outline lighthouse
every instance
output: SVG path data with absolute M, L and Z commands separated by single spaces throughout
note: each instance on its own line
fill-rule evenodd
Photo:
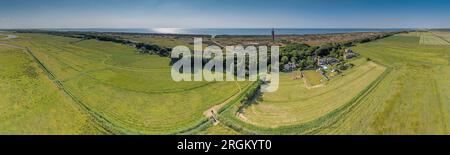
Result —
M 273 27 L 271 32 L 272 36 L 272 41 L 275 42 L 275 31 Z

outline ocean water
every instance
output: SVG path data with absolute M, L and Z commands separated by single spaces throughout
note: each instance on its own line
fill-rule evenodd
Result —
M 184 34 L 207 35 L 271 35 L 272 29 L 268 28 L 154 28 L 146 29 L 142 28 L 128 29 L 117 28 L 113 29 L 109 28 L 80 28 L 82 29 L 74 28 L 69 29 L 48 29 L 51 30 L 64 31 L 99 32 L 112 32 L 135 33 L 143 33 L 166 34 Z M 340 33 L 363 32 L 379 32 L 388 31 L 409 30 L 407 29 L 381 29 L 359 28 L 303 28 L 279 28 L 281 29 L 274 28 L 276 35 L 294 35 L 317 34 L 327 34 Z

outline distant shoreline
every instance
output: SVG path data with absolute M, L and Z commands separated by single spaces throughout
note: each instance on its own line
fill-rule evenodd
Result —
M 271 35 L 271 28 L 157 28 L 153 29 L 133 28 L 56 28 L 54 29 L 33 29 L 36 30 L 59 31 L 66 32 L 92 32 L 115 33 L 127 33 L 150 34 L 156 34 L 179 35 L 219 35 L 242 36 L 262 36 Z M 278 28 L 280 29 L 275 28 L 275 35 L 304 35 L 327 34 L 356 33 L 373 32 L 401 31 L 408 30 L 415 30 L 410 28 L 345 28 Z

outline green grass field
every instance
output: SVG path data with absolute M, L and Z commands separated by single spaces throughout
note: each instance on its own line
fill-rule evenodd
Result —
M 431 33 L 433 32 L 415 32 L 409 35 L 418 36 L 420 37 L 420 44 L 425 45 L 450 45 L 450 43 L 446 40 L 439 36 L 441 35 L 438 34 L 442 34 L 444 33 L 437 32 Z
M 47 77 L 33 61 L 25 50 L 3 45 L 0 45 L 0 123 L 0 134 L 105 134 L 105 131 L 90 120 L 88 116 L 82 109 L 72 102 L 72 100 L 59 91 L 57 87 Z
M 300 80 L 292 80 L 291 75 L 282 74 L 280 89 L 274 93 L 266 93 L 255 103 L 244 111 L 244 116 L 236 116 L 238 104 L 224 112 L 221 118 L 226 125 L 245 134 L 450 134 L 450 64 L 450 47 L 444 44 L 430 43 L 433 45 L 424 45 L 419 42 L 424 35 L 412 34 L 402 34 L 369 43 L 358 45 L 352 49 L 361 54 L 363 58 L 370 58 L 375 62 L 368 62 L 363 59 L 355 60 L 356 67 L 344 73 L 344 77 L 337 77 L 328 82 L 324 88 L 317 88 L 310 90 L 304 89 L 303 84 Z
M 232 129 L 222 124 L 217 124 L 219 125 L 212 126 L 204 130 L 197 133 L 195 134 L 202 135 L 239 135 L 240 133 L 235 131 Z
M 445 40 L 450 43 L 450 32 L 446 31 L 432 31 L 432 33 L 441 38 L 444 40 Z
M 396 36 L 366 44 L 359 45 L 353 49 L 360 53 L 392 68 L 392 71 L 382 80 L 377 88 L 352 109 L 352 111 L 335 124 L 320 133 L 353 134 L 450 134 L 450 99 L 450 46 L 423 46 L 418 44 L 419 37 L 412 36 Z
M 308 71 L 303 71 L 303 73 L 305 77 L 304 77 L 307 82 L 312 86 L 318 85 L 322 83 L 322 79 L 325 79 L 320 73 L 314 70 L 306 70 Z
M 92 40 L 87 40 L 74 43 L 77 39 L 37 34 L 21 34 L 19 38 L 9 43 L 19 46 L 29 47 L 32 52 L 64 87 L 66 91 L 82 104 L 95 118 L 100 119 L 100 123 L 114 131 L 123 134 L 177 134 L 188 130 L 207 120 L 203 113 L 214 105 L 220 104 L 239 92 L 239 86 L 247 86 L 246 82 L 242 82 L 237 85 L 233 82 L 174 82 L 171 78 L 170 72 L 169 59 L 153 55 L 139 54 L 134 48 L 109 42 L 103 42 Z
M 292 80 L 291 75 L 289 74 L 281 74 L 280 87 L 277 92 L 264 94 L 258 103 L 245 110 L 245 115 L 250 123 L 268 127 L 276 127 L 284 125 L 292 125 L 311 121 L 319 117 L 324 115 L 348 102 L 351 98 L 355 96 L 371 82 L 375 80 L 384 71 L 383 67 L 370 62 L 365 62 L 362 59 L 357 61 L 358 67 L 332 80 L 323 87 L 308 89 L 304 84 L 302 80 Z
M 74 38 L 60 37 L 41 34 L 16 34 L 18 38 L 0 39 L 0 134 L 450 134 L 450 46 L 447 41 L 448 34 L 444 32 L 414 32 L 407 34 L 401 34 L 351 47 L 362 56 L 349 62 L 356 65 L 326 82 L 319 81 L 324 78 L 316 71 L 305 71 L 305 79 L 293 79 L 291 73 L 281 73 L 279 91 L 272 93 L 264 93 L 238 114 L 244 94 L 257 83 L 247 82 L 175 82 L 171 79 L 169 59 L 155 55 L 141 54 L 134 48 L 116 43 L 91 40 L 80 41 Z M 213 126 L 205 115 L 213 107 L 219 115 L 219 124 Z

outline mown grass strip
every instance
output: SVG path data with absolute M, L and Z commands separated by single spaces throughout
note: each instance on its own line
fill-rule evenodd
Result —
M 212 123 L 209 118 L 204 118 L 200 123 L 195 126 L 191 127 L 176 133 L 175 134 L 187 135 L 199 133 L 199 132 L 203 131 L 212 126 Z M 258 82 L 254 82 L 251 84 L 246 86 L 243 91 L 239 92 L 238 96 L 236 97 L 227 104 L 220 108 L 217 113 L 219 115 L 225 111 L 227 109 L 231 107 L 234 103 L 242 101 L 242 100 L 249 91 L 253 88 L 257 86 Z M 234 96 L 234 95 L 230 97 L 230 98 Z
M 392 71 L 392 68 L 384 65 L 381 65 L 386 67 L 386 69 L 377 79 L 372 82 L 367 86 L 360 92 L 344 105 L 323 116 L 309 122 L 300 124 L 284 126 L 274 128 L 262 127 L 253 125 L 245 122 L 241 120 L 235 116 L 236 108 L 232 108 L 226 109 L 222 115 L 220 115 L 221 120 L 225 125 L 238 132 L 245 134 L 312 134 L 318 131 L 322 128 L 333 124 L 337 122 L 337 120 L 356 105 L 368 94 L 375 89 L 378 84 Z M 240 102 L 236 102 L 231 105 L 235 106 Z
M 92 120 L 102 127 L 103 129 L 112 134 L 122 134 L 129 133 L 129 132 L 122 128 L 116 126 L 108 120 L 95 112 L 92 110 L 81 101 L 73 95 L 70 91 L 66 89 L 62 83 L 58 80 L 57 80 L 55 75 L 38 59 L 28 47 L 25 48 L 27 52 L 39 66 L 47 75 L 51 81 L 53 81 L 60 90 L 61 90 L 80 106 L 81 108 L 91 116 Z

